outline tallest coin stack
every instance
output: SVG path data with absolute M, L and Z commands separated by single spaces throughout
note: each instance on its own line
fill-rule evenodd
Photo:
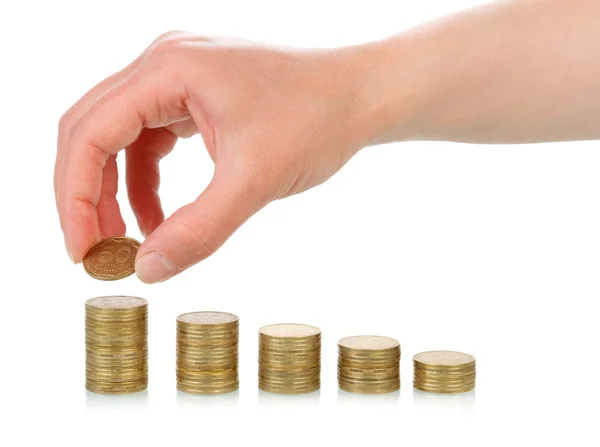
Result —
M 87 301 L 85 306 L 86 316 L 86 389 L 93 392 L 107 394 L 123 394 L 141 391 L 147 388 L 148 381 L 147 314 L 147 301 L 141 298 L 124 296 L 95 297 Z

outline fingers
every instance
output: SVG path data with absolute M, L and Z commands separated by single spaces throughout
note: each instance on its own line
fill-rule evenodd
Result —
M 252 187 L 249 183 L 234 175 L 215 175 L 211 183 L 195 202 L 178 210 L 148 237 L 138 252 L 136 263 L 136 273 L 140 280 L 147 283 L 153 283 L 163 281 L 211 255 L 250 217 L 268 203 L 267 197 L 260 194 L 260 189 Z
M 87 250 L 101 235 L 97 209 L 102 190 L 102 172 L 110 156 L 135 141 L 144 127 L 160 127 L 185 118 L 187 113 L 185 106 L 185 88 L 180 84 L 175 85 L 176 79 L 166 63 L 162 70 L 154 68 L 150 71 L 142 72 L 143 64 L 124 80 L 101 97 L 82 115 L 64 143 L 65 147 L 64 164 L 58 180 L 58 192 L 57 205 L 66 244 L 72 258 L 77 262 L 81 260 Z
M 120 71 L 110 76 L 92 88 L 62 116 L 59 124 L 58 147 L 54 173 L 54 185 L 55 195 L 58 201 L 58 180 L 63 167 L 67 143 L 70 132 L 81 116 L 101 97 L 133 73 L 148 56 L 160 45 L 179 36 L 184 36 L 190 38 L 189 34 L 181 31 L 171 31 L 161 35 L 156 39 L 130 64 Z
M 97 208 L 100 232 L 102 238 L 125 235 L 126 229 L 116 197 L 118 189 L 118 172 L 117 168 L 116 155 L 111 155 L 107 160 L 106 164 L 103 170 L 102 186 Z
M 58 196 L 58 181 L 63 165 L 66 148 L 66 143 L 70 131 L 73 126 L 78 120 L 80 116 L 104 94 L 132 73 L 140 64 L 145 54 L 143 54 L 122 70 L 105 79 L 90 90 L 64 114 L 59 123 L 58 147 L 54 173 L 54 187 L 56 199 Z
M 146 237 L 156 229 L 164 220 L 164 215 L 161 205 L 158 190 L 160 184 L 159 167 L 159 161 L 172 150 L 177 140 L 177 136 L 165 128 L 144 129 L 137 140 L 126 148 L 127 164 L 127 181 L 128 197 L 142 234 Z
M 195 122 L 191 118 L 186 120 L 177 122 L 170 125 L 166 128 L 171 132 L 180 138 L 188 138 L 198 133 L 198 128 Z

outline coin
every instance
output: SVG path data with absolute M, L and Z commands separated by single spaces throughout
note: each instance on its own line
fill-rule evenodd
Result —
M 400 378 L 398 374 L 396 377 L 384 380 L 373 380 L 369 381 L 345 378 L 339 378 L 338 380 L 339 388 L 344 391 L 349 392 L 363 394 L 378 394 L 389 393 L 397 391 L 400 389 Z
M 445 388 L 447 389 L 431 388 L 423 385 L 417 384 L 414 385 L 414 388 L 425 392 L 440 394 L 456 394 L 463 393 L 471 391 L 476 387 L 474 383 L 470 385 L 463 388 L 457 388 L 453 389 Z
M 239 386 L 238 367 L 239 318 L 234 314 L 223 312 L 205 311 L 186 313 L 178 316 L 176 322 L 176 379 L 177 389 L 186 393 L 201 394 L 216 394 L 227 393 L 237 390 Z
M 214 385 L 206 386 L 198 385 L 186 382 L 177 382 L 177 389 L 183 392 L 197 394 L 221 394 L 230 393 L 237 390 L 239 386 L 238 382 L 236 381 L 230 384 L 218 385 Z
M 399 347 L 400 345 L 398 341 L 389 337 L 377 336 L 351 336 L 339 340 L 338 345 L 342 348 L 365 351 L 384 351 Z
M 300 394 L 311 393 L 316 391 L 320 389 L 320 381 L 321 380 L 317 379 L 312 382 L 307 383 L 303 384 L 278 384 L 268 381 L 259 380 L 259 389 L 266 392 L 281 394 Z
M 147 301 L 141 298 L 126 296 L 106 296 L 89 299 L 85 304 L 86 390 L 93 392 L 107 394 L 120 394 L 137 392 L 146 389 L 148 381 L 147 310 Z
M 368 335 L 369 336 L 354 336 L 342 338 L 338 343 L 338 365 L 337 372 L 339 388 L 345 391 L 359 393 L 371 393 L 376 394 L 397 391 L 400 387 L 400 373 L 399 369 L 400 357 L 400 344 L 397 340 L 388 337 Z
M 112 309 L 118 309 L 134 311 L 148 304 L 146 299 L 132 296 L 101 296 L 99 297 L 92 298 L 86 301 L 86 306 L 98 309 L 110 309 L 109 313 L 117 318 Z
M 417 354 L 413 358 L 414 369 L 413 384 L 414 388 L 423 391 L 434 393 L 460 393 L 469 391 L 475 388 L 476 374 L 476 370 L 475 357 L 469 354 L 453 351 L 429 351 Z
M 282 324 L 277 324 L 265 326 L 260 329 L 259 333 L 265 336 L 284 340 L 274 340 L 277 341 L 284 341 L 290 339 L 313 337 L 321 334 L 320 328 L 313 326 L 302 324 L 284 323 Z
M 99 394 L 109 394 L 113 395 L 122 394 L 127 394 L 139 392 L 145 390 L 148 384 L 147 378 L 143 380 L 127 382 L 114 382 L 112 383 L 100 382 L 93 380 L 87 380 L 85 385 L 87 390 Z
M 469 354 L 453 351 L 428 351 L 417 354 L 413 357 L 413 361 L 423 367 L 429 367 L 442 369 L 443 368 L 464 368 L 473 365 L 475 362 L 475 357 Z
M 141 244 L 134 239 L 126 237 L 111 237 L 102 240 L 93 245 L 88 251 L 83 259 L 83 265 L 86 272 L 91 276 L 96 279 L 108 281 L 122 279 L 129 276 L 135 272 L 135 260 L 137 252 Z
M 258 374 L 260 390 L 273 393 L 290 394 L 308 393 L 318 390 L 320 386 L 321 358 L 321 332 L 319 328 L 309 325 L 291 323 L 264 326 L 259 331 L 259 369 Z
M 191 325 L 225 325 L 239 321 L 239 318 L 233 314 L 224 312 L 205 311 L 201 312 L 192 312 L 180 315 L 177 320 L 182 323 L 186 323 Z M 202 330 L 202 326 L 198 327 Z

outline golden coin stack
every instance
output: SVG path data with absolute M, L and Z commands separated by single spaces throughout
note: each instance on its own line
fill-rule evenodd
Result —
M 194 312 L 181 315 L 177 319 L 177 356 L 176 371 L 177 389 L 184 392 L 196 394 L 219 394 L 232 392 L 238 389 L 239 385 L 238 372 L 238 354 L 239 318 L 233 314 L 221 312 Z
M 413 359 L 414 367 L 414 387 L 422 391 L 437 393 L 461 393 L 474 390 L 476 373 L 475 357 L 469 354 L 452 351 L 430 351 L 416 354 Z
M 319 328 L 312 326 L 300 324 L 276 324 L 263 327 L 259 331 L 259 388 L 264 391 L 273 393 L 290 394 L 310 393 L 316 391 L 320 388 L 321 332 Z
M 95 297 L 86 302 L 86 389 L 93 392 L 108 394 L 122 394 L 138 392 L 147 388 L 148 381 L 147 312 L 147 301 L 141 298 L 124 296 Z
M 400 374 L 399 367 L 401 351 L 399 342 L 391 338 L 379 336 L 350 336 L 338 341 L 338 384 L 340 389 L 353 393 L 376 394 L 393 392 L 400 389 Z

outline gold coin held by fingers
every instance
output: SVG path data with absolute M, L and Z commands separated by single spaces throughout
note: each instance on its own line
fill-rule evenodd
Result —
M 96 279 L 108 281 L 122 279 L 129 276 L 135 272 L 135 260 L 137 252 L 141 244 L 134 239 L 126 237 L 111 237 L 102 240 L 93 245 L 88 251 L 83 259 L 83 265 L 86 272 L 91 276 Z

